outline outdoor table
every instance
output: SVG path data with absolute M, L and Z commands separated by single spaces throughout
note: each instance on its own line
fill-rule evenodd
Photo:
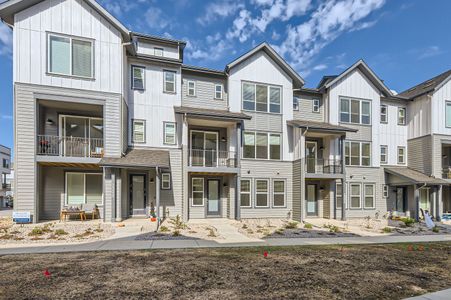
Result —
M 66 221 L 67 217 L 67 216 L 74 215 L 79 215 L 81 221 L 86 220 L 86 216 L 85 211 L 81 210 L 75 210 L 71 211 L 67 210 L 62 210 L 60 214 L 60 221 Z

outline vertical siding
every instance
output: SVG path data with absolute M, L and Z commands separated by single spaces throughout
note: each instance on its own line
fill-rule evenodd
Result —
M 431 99 L 429 95 L 423 95 L 408 103 L 407 110 L 408 132 L 408 139 L 411 139 L 431 134 L 432 132 L 432 104 Z M 444 111 L 445 107 L 443 106 L 442 110 Z
M 431 118 L 432 129 L 432 133 L 437 134 L 447 135 L 451 135 L 451 128 L 446 127 L 446 102 L 451 102 L 451 79 L 436 91 L 434 93 L 432 97 L 431 107 L 431 111 L 433 118 Z
M 163 49 L 163 57 L 165 57 L 175 59 L 179 59 L 179 52 L 177 47 L 173 47 L 156 43 L 148 42 L 144 40 L 140 39 L 138 43 L 138 47 L 137 51 L 139 54 L 150 55 L 155 55 L 154 47 L 161 48 Z
M 197 76 L 190 73 L 182 73 L 182 105 L 185 106 L 203 108 L 224 110 L 228 110 L 228 103 L 227 82 L 224 78 L 220 78 L 203 76 Z M 215 99 L 215 84 L 223 84 L 223 99 Z M 195 96 L 188 96 L 188 81 L 195 81 Z
M 301 176 L 302 172 L 302 161 L 303 160 L 299 159 L 295 161 L 294 160 L 292 170 L 293 168 L 293 172 L 292 203 L 293 215 L 293 219 L 296 220 L 300 221 L 301 219 L 301 202 L 302 180 Z

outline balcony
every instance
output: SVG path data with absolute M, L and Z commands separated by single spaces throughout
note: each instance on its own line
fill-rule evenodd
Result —
M 37 135 L 37 155 L 46 156 L 74 157 L 91 158 L 103 158 L 104 148 L 103 138 L 93 138 L 71 137 L 64 137 L 48 135 Z
M 343 172 L 342 161 L 338 159 L 324 159 L 306 158 L 305 161 L 305 167 L 306 173 L 311 174 L 327 175 L 328 174 L 343 174 Z
M 234 151 L 223 151 L 200 149 L 189 149 L 189 166 L 192 167 L 222 168 L 237 168 L 238 164 L 236 154 Z

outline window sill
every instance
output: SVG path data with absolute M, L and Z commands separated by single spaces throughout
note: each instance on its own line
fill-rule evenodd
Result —
M 88 77 L 73 75 L 63 74 L 48 72 L 44 73 L 48 76 L 60 77 L 64 78 L 75 79 L 79 79 L 89 81 L 95 81 L 95 77 Z
M 280 113 L 272 112 L 265 112 L 261 111 L 251 110 L 242 109 L 243 112 L 256 113 L 266 114 L 275 115 L 280 115 L 281 117 L 282 113 L 278 112 Z
M 168 91 L 163 91 L 163 93 L 172 95 L 176 95 L 177 94 L 174 90 L 174 92 Z
M 131 90 L 138 91 L 145 91 L 145 89 L 143 88 L 136 88 L 132 87 Z

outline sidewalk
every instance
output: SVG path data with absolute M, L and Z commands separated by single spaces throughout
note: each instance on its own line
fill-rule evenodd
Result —
M 405 300 L 446 300 L 451 299 L 451 289 L 446 289 L 448 290 L 444 290 L 432 293 L 426 294 L 419 296 L 408 298 Z
M 232 242 L 220 243 L 215 241 L 207 240 L 135 240 L 135 236 L 131 236 L 88 243 L 73 244 L 67 245 L 57 245 L 27 246 L 11 248 L 0 248 L 0 255 L 16 254 L 35 253 L 68 252 L 126 250 L 165 249 L 199 248 L 238 247 L 273 246 L 299 246 L 322 245 L 353 244 L 371 244 L 394 243 L 444 242 L 445 241 L 451 241 L 451 235 L 424 235 L 422 236 L 393 236 L 371 237 L 350 237 L 328 238 L 277 238 L 238 242 Z

